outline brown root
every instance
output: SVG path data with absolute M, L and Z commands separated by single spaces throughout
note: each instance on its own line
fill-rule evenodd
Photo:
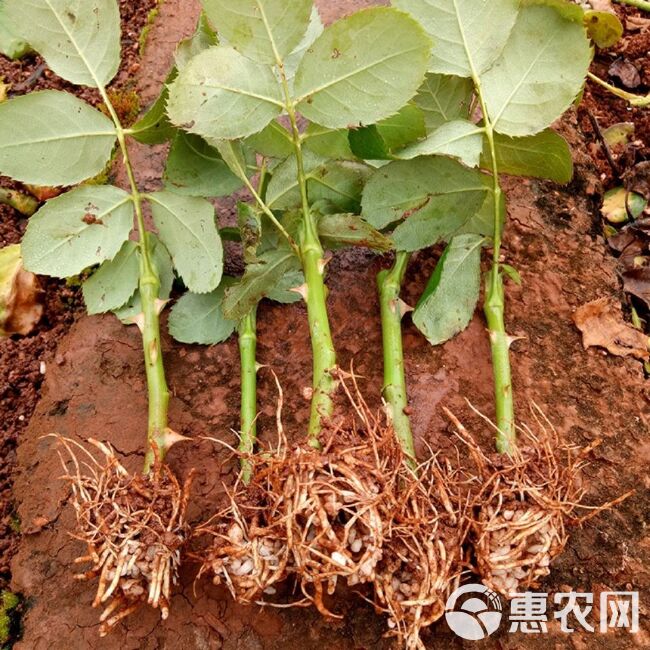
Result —
M 424 649 L 424 645 L 420 637 L 421 631 L 435 622 L 443 615 L 447 598 L 458 585 L 464 565 L 463 544 L 468 533 L 469 519 L 467 490 L 462 478 L 451 466 L 432 455 L 428 461 L 419 467 L 417 476 L 403 463 L 396 495 L 396 504 L 387 541 L 375 584 L 375 605 L 388 615 L 389 634 L 397 636 L 400 642 L 408 650 Z
M 279 416 L 278 421 L 279 442 L 275 449 L 244 457 L 253 467 L 252 478 L 247 486 L 238 481 L 227 508 L 196 531 L 213 536 L 213 544 L 204 556 L 202 572 L 212 572 L 215 582 L 227 584 L 235 600 L 246 603 L 265 601 L 266 595 L 275 593 L 275 584 L 288 576 L 295 578 L 303 595 L 291 604 L 302 605 L 312 602 L 324 616 L 336 617 L 323 602 L 324 594 L 333 592 L 340 578 L 350 585 L 373 582 L 384 544 L 388 505 L 392 497 L 401 451 L 391 428 L 373 416 L 357 391 L 355 396 L 348 392 L 348 397 L 357 416 L 345 422 L 331 423 L 321 437 L 322 449 L 315 449 L 306 444 L 292 447 L 287 444 Z
M 101 616 L 100 636 L 104 636 L 121 620 L 136 610 L 143 602 L 160 609 L 163 620 L 168 617 L 172 586 L 177 583 L 181 551 L 187 537 L 188 527 L 185 518 L 191 478 L 182 487 L 168 466 L 159 463 L 149 475 L 132 475 L 121 465 L 110 446 L 92 439 L 88 441 L 104 456 L 99 460 L 85 448 L 73 440 L 56 436 L 70 456 L 67 460 L 59 453 L 66 474 L 63 478 L 71 484 L 78 531 L 72 536 L 87 544 L 87 554 L 77 559 L 76 563 L 91 562 L 91 569 L 74 577 L 82 580 L 100 578 L 93 607 L 104 606 Z
M 475 496 L 475 515 L 472 525 L 472 539 L 477 572 L 485 585 L 509 598 L 515 594 L 538 586 L 541 579 L 549 574 L 552 561 L 564 551 L 568 539 L 566 525 L 578 523 L 625 499 L 629 494 L 597 508 L 589 508 L 582 504 L 585 494 L 581 486 L 581 472 L 585 457 L 595 445 L 582 449 L 563 443 L 552 425 L 538 408 L 534 406 L 533 413 L 536 424 L 536 434 L 528 427 L 521 427 L 517 446 L 511 455 L 484 454 L 477 443 L 452 413 L 446 412 L 457 429 L 459 436 L 470 451 L 481 480 L 481 486 Z M 590 513 L 582 518 L 576 514 L 581 509 L 590 509 Z

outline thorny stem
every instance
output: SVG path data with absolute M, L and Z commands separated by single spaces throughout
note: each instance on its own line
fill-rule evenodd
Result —
M 241 366 L 241 427 L 239 451 L 249 456 L 253 453 L 257 435 L 256 428 L 257 406 L 257 380 L 256 347 L 257 343 L 256 330 L 256 306 L 239 322 L 238 337 Z M 244 483 L 248 484 L 252 474 L 252 462 L 247 458 L 242 460 L 242 476 Z
M 587 75 L 589 79 L 603 87 L 616 96 L 625 100 L 631 105 L 637 107 L 643 107 L 650 106 L 650 94 L 646 95 L 640 95 L 627 92 L 612 85 L 590 72 L 588 72 Z
M 301 260 L 306 283 L 306 300 L 312 347 L 313 369 L 311 411 L 308 432 L 310 446 L 317 448 L 321 445 L 318 439 L 322 426 L 322 422 L 332 416 L 334 407 L 332 395 L 338 383 L 332 374 L 336 366 L 336 355 L 332 340 L 326 302 L 327 298 L 327 289 L 324 282 L 325 263 L 323 250 L 317 231 L 317 224 L 309 205 L 307 189 L 307 181 L 304 167 L 301 136 L 298 125 L 295 107 L 291 94 L 282 58 L 276 50 L 275 55 L 285 101 L 285 105 L 291 126 L 292 141 L 296 160 L 298 180 L 300 189 L 303 218 L 301 234 L 299 244 Z
M 139 286 L 142 305 L 141 322 L 137 322 L 141 330 L 148 390 L 148 424 L 147 447 L 144 466 L 144 474 L 149 473 L 155 461 L 162 461 L 170 447 L 170 432 L 167 425 L 169 394 L 165 376 L 160 338 L 159 313 L 162 305 L 158 299 L 160 284 L 158 272 L 153 261 L 150 240 L 146 228 L 142 208 L 142 197 L 138 188 L 130 159 L 124 131 L 119 118 L 104 88 L 100 84 L 99 91 L 116 128 L 118 141 L 129 181 L 139 237 L 140 259 L 140 269 Z
M 399 251 L 396 255 L 395 265 L 389 270 L 382 270 L 377 277 L 381 315 L 383 347 L 384 376 L 383 395 L 387 403 L 394 430 L 411 467 L 415 468 L 416 460 L 413 436 L 408 415 L 406 411 L 408 404 L 403 351 L 401 323 L 403 315 L 399 296 L 403 280 L 411 254 Z
M 494 226 L 492 267 L 487 275 L 484 311 L 487 320 L 491 349 L 495 395 L 496 424 L 497 428 L 496 446 L 499 453 L 510 453 L 516 442 L 514 406 L 509 350 L 510 341 L 505 328 L 505 296 L 503 276 L 500 263 L 503 224 L 504 220 L 502 194 L 499 178 L 494 131 L 482 92 L 480 78 L 473 69 L 473 79 L 483 116 L 485 133 L 490 152 L 493 181 Z

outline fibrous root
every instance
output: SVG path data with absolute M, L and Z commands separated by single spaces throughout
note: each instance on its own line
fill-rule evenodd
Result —
M 176 584 L 182 548 L 188 536 L 188 527 L 185 519 L 191 476 L 182 487 L 167 465 L 158 463 L 148 475 L 132 475 L 120 464 L 111 446 L 91 439 L 87 441 L 103 456 L 99 460 L 83 446 L 69 438 L 57 437 L 69 455 L 67 459 L 59 453 L 66 474 L 63 478 L 71 484 L 78 531 L 72 536 L 87 544 L 87 555 L 77 558 L 76 563 L 91 563 L 91 569 L 74 577 L 84 580 L 100 578 L 93 606 L 102 607 L 100 635 L 104 636 L 121 620 L 136 610 L 143 602 L 160 609 L 163 620 L 168 617 L 172 586 Z

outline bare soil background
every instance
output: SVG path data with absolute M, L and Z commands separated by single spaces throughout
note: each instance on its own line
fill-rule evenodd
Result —
M 224 590 L 204 580 L 195 583 L 196 567 L 186 563 L 168 622 L 160 622 L 156 613 L 145 608 L 105 639 L 98 639 L 97 610 L 92 610 L 93 586 L 72 580 L 73 560 L 84 548 L 67 534 L 75 525 L 67 487 L 53 478 L 61 474 L 52 441 L 41 437 L 53 431 L 80 440 L 92 437 L 111 441 L 131 470 L 140 468 L 146 421 L 146 391 L 138 330 L 123 327 L 114 317 L 79 317 L 74 291 L 58 291 L 39 332 L 25 340 L 0 342 L 1 415 L 8 428 L 4 467 L 11 470 L 16 443 L 18 467 L 13 492 L 21 528 L 20 547 L 12 562 L 12 588 L 29 599 L 20 649 L 154 649 L 173 648 L 270 650 L 277 648 L 388 648 L 392 641 L 382 639 L 384 625 L 369 605 L 342 591 L 336 607 L 347 616 L 341 624 L 325 621 L 312 610 L 279 610 L 237 607 Z M 627 490 L 638 490 L 630 500 L 573 531 L 569 546 L 544 586 L 549 591 L 640 590 L 642 631 L 638 634 L 560 634 L 558 625 L 551 622 L 549 635 L 533 638 L 501 631 L 482 645 L 487 648 L 607 648 L 650 647 L 650 542 L 646 530 L 650 504 L 647 468 L 650 457 L 650 389 L 639 363 L 584 350 L 571 316 L 577 307 L 600 296 L 623 300 L 615 263 L 602 236 L 598 211 L 602 178 L 587 146 L 592 135 L 577 116 L 570 114 L 559 127 L 575 149 L 576 176 L 568 187 L 521 179 L 507 183 L 509 224 L 506 236 L 506 260 L 521 271 L 523 287 L 509 283 L 507 320 L 510 333 L 524 338 L 513 346 L 514 381 L 521 420 L 527 421 L 527 404 L 538 403 L 568 442 L 584 445 L 602 438 L 585 473 L 589 504 L 600 504 Z M 226 451 L 200 438 L 209 435 L 234 442 L 239 400 L 238 353 L 235 339 L 216 347 L 182 346 L 165 337 L 164 350 L 171 392 L 170 424 L 196 441 L 174 447 L 168 461 L 182 479 L 195 467 L 197 472 L 189 518 L 196 523 L 217 510 L 235 476 L 236 464 Z M 492 435 L 466 404 L 465 399 L 492 416 L 492 385 L 488 343 L 482 314 L 476 315 L 469 329 L 444 346 L 433 350 L 409 322 L 405 322 L 405 350 L 412 418 L 419 449 L 448 447 L 453 435 L 440 407 L 450 407 L 489 448 Z M 370 403 L 378 408 L 381 383 L 381 335 L 374 277 L 391 260 L 368 253 L 338 253 L 329 266 L 331 324 L 343 367 L 353 364 Z M 277 373 L 285 393 L 284 425 L 295 440 L 305 429 L 309 410 L 301 390 L 310 383 L 311 359 L 305 307 L 264 305 L 259 315 L 259 360 Z M 165 77 L 176 40 L 194 29 L 198 3 L 166 0 L 135 78 L 144 104 L 152 100 Z M 412 305 L 422 291 L 440 251 L 421 252 L 410 266 L 404 296 Z M 269 370 L 260 372 L 260 432 L 271 440 L 277 394 Z M 140 149 L 140 182 L 155 187 L 164 151 L 154 157 Z M 467 647 L 441 621 L 427 638 L 428 648 Z M 327 21 L 373 2 L 322 1 L 317 4 Z M 5 559 L 13 555 L 16 537 L 6 534 Z M 3 522 L 10 531 L 11 505 L 3 511 Z M 40 360 L 46 360 L 45 382 L 39 371 Z

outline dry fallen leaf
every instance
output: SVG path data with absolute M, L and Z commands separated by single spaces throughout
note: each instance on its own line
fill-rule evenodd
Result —
M 623 357 L 630 356 L 643 360 L 650 358 L 649 339 L 645 334 L 624 322 L 620 308 L 607 298 L 603 298 L 588 303 L 578 308 L 574 315 L 574 321 L 578 329 L 582 332 L 584 348 L 595 347 L 605 348 L 610 354 Z
M 42 297 L 42 290 L 35 275 L 23 269 L 20 254 L 20 245 L 13 245 L 0 249 L 0 336 L 8 336 L 13 334 L 28 335 L 40 320 L 43 312 Z
M 639 71 L 632 62 L 625 58 L 619 58 L 614 61 L 609 68 L 608 72 L 610 77 L 617 79 L 628 89 L 636 89 L 641 83 L 641 77 Z

